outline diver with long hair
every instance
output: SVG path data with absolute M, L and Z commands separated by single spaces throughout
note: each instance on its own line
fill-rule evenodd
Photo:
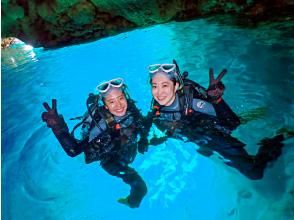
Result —
M 250 179 L 260 179 L 264 176 L 264 171 L 268 163 L 277 159 L 281 154 L 285 136 L 281 134 L 271 138 L 266 138 L 260 141 L 259 145 L 261 145 L 256 155 L 249 155 L 244 148 L 247 145 L 231 135 L 232 130 L 236 129 L 240 124 L 239 118 L 222 98 L 225 87 L 221 80 L 227 71 L 223 70 L 215 79 L 213 69 L 209 70 L 210 83 L 208 89 L 206 89 L 195 82 L 187 78 L 188 72 L 181 74 L 176 62 L 168 64 L 154 64 L 149 66 L 150 82 L 152 89 L 153 99 L 151 109 L 146 119 L 146 128 L 150 128 L 154 123 L 161 131 L 165 133 L 165 137 L 161 137 L 159 141 L 154 138 L 151 139 L 152 142 L 158 144 L 170 137 L 182 140 L 187 139 L 192 142 L 196 143 L 199 147 L 197 151 L 203 155 L 208 157 L 215 153 L 221 156 L 226 164 L 235 168 Z M 148 145 L 140 145 L 140 151 L 145 152 L 148 150 Z
M 134 101 L 130 98 L 127 92 L 122 78 L 117 78 L 97 85 L 98 95 L 90 94 L 87 103 L 87 112 L 84 116 L 81 122 L 76 125 L 70 134 L 68 127 L 63 118 L 57 111 L 57 101 L 53 99 L 51 108 L 46 102 L 42 104 L 46 110 L 42 115 L 42 119 L 53 132 L 64 150 L 69 156 L 74 157 L 84 152 L 86 163 L 90 163 L 98 160 L 103 169 L 111 175 L 121 178 L 125 183 L 129 184 L 131 188 L 129 196 L 120 199 L 117 201 L 132 208 L 139 207 L 140 203 L 147 192 L 147 188 L 145 182 L 135 170 L 128 165 L 135 159 L 137 151 L 138 145 L 143 144 L 147 142 L 147 133 L 144 131 L 142 115 L 135 105 Z M 81 139 L 75 138 L 74 131 L 78 126 L 82 126 Z M 138 141 L 139 135 L 141 140 Z

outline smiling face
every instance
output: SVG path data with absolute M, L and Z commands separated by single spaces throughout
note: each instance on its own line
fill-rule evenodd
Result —
M 116 88 L 112 89 L 108 93 L 104 98 L 105 108 L 109 110 L 110 113 L 116 116 L 123 116 L 126 114 L 127 108 L 127 102 L 126 98 L 124 94 L 120 89 L 114 89 Z
M 177 90 L 179 85 L 178 83 L 174 84 L 175 83 L 171 80 L 169 78 L 165 73 L 157 73 L 153 76 L 152 81 L 152 94 L 154 98 L 160 105 L 167 106 L 171 105 L 175 99 L 176 93 Z

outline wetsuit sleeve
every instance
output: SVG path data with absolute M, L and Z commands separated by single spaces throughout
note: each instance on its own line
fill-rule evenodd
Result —
M 147 115 L 148 116 L 142 117 L 143 124 L 142 131 L 142 135 L 147 138 L 153 122 L 153 112 L 151 111 L 150 112 L 149 111 Z
M 152 125 L 152 118 L 151 121 L 150 127 L 147 118 L 143 116 L 141 112 L 136 106 L 134 102 L 133 102 L 129 103 L 129 104 L 135 116 L 135 120 L 136 126 L 138 129 L 141 139 L 143 138 L 144 140 L 145 138 L 147 139 L 151 125 Z
M 140 134 L 140 139 L 138 143 L 138 151 L 143 154 L 143 153 L 148 151 L 148 137 L 150 129 L 152 125 L 152 116 L 150 112 L 149 112 L 146 117 L 144 117 L 141 115 L 140 114 L 141 120 L 141 124 L 139 132 Z
M 240 119 L 233 111 L 224 100 L 221 100 L 218 104 L 212 103 L 216 112 L 217 117 L 222 125 L 226 126 L 227 127 L 232 130 L 237 128 L 240 124 Z
M 230 130 L 234 130 L 236 128 L 240 125 L 240 119 L 233 111 L 223 99 L 218 103 L 212 103 L 207 96 L 205 90 L 205 88 L 194 82 L 193 86 L 194 86 L 193 98 L 196 98 L 205 100 L 205 101 L 210 103 L 213 106 L 216 116 L 222 125 L 230 129 Z
M 52 130 L 55 136 L 61 145 L 63 149 L 67 154 L 68 156 L 73 157 L 77 156 L 78 155 L 82 152 L 83 152 L 84 145 L 87 143 L 87 140 L 79 141 L 73 137 L 70 133 L 67 125 L 63 119 L 63 122 L 59 124 L 60 125 L 53 128 L 52 129 Z
M 150 131 L 151 127 L 153 123 L 154 112 L 152 111 L 150 111 L 145 118 L 145 127 L 147 134 L 148 135 Z M 149 141 L 150 146 L 151 145 L 155 145 L 153 146 L 159 145 L 165 142 L 168 138 L 167 134 L 166 136 L 158 137 L 155 135 L 153 135 Z

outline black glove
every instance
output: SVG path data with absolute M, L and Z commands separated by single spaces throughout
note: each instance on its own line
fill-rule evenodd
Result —
M 68 128 L 62 116 L 63 115 L 58 115 L 57 108 L 57 101 L 56 99 L 52 99 L 52 107 L 51 109 L 47 102 L 44 102 L 43 104 L 44 108 L 48 111 L 43 112 L 41 117 L 44 122 L 46 122 L 47 125 L 50 129 L 51 127 L 53 131 L 58 133 L 62 131 L 68 131 Z
M 218 75 L 216 79 L 214 79 L 214 73 L 212 68 L 210 68 L 209 71 L 209 80 L 210 78 L 209 86 L 207 90 L 207 94 L 211 102 L 215 103 L 219 103 L 221 101 L 222 97 L 225 87 L 221 80 L 227 72 L 227 70 L 226 69 L 222 70 L 222 72 Z
M 141 138 L 138 143 L 138 149 L 139 153 L 143 154 L 148 151 L 148 142 L 147 138 Z

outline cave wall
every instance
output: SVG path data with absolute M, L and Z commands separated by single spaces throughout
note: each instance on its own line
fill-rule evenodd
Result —
M 265 0 L 261 1 L 253 0 L 231 0 L 227 1 L 223 0 L 2 0 L 1 4 L 2 16 L 1 28 L 2 38 L 14 36 L 36 47 L 41 46 L 50 48 L 79 43 L 106 37 L 136 28 L 170 21 L 174 20 L 179 21 L 219 14 L 234 14 L 251 18 L 266 19 L 274 14 L 276 14 L 293 9 L 294 0 Z

